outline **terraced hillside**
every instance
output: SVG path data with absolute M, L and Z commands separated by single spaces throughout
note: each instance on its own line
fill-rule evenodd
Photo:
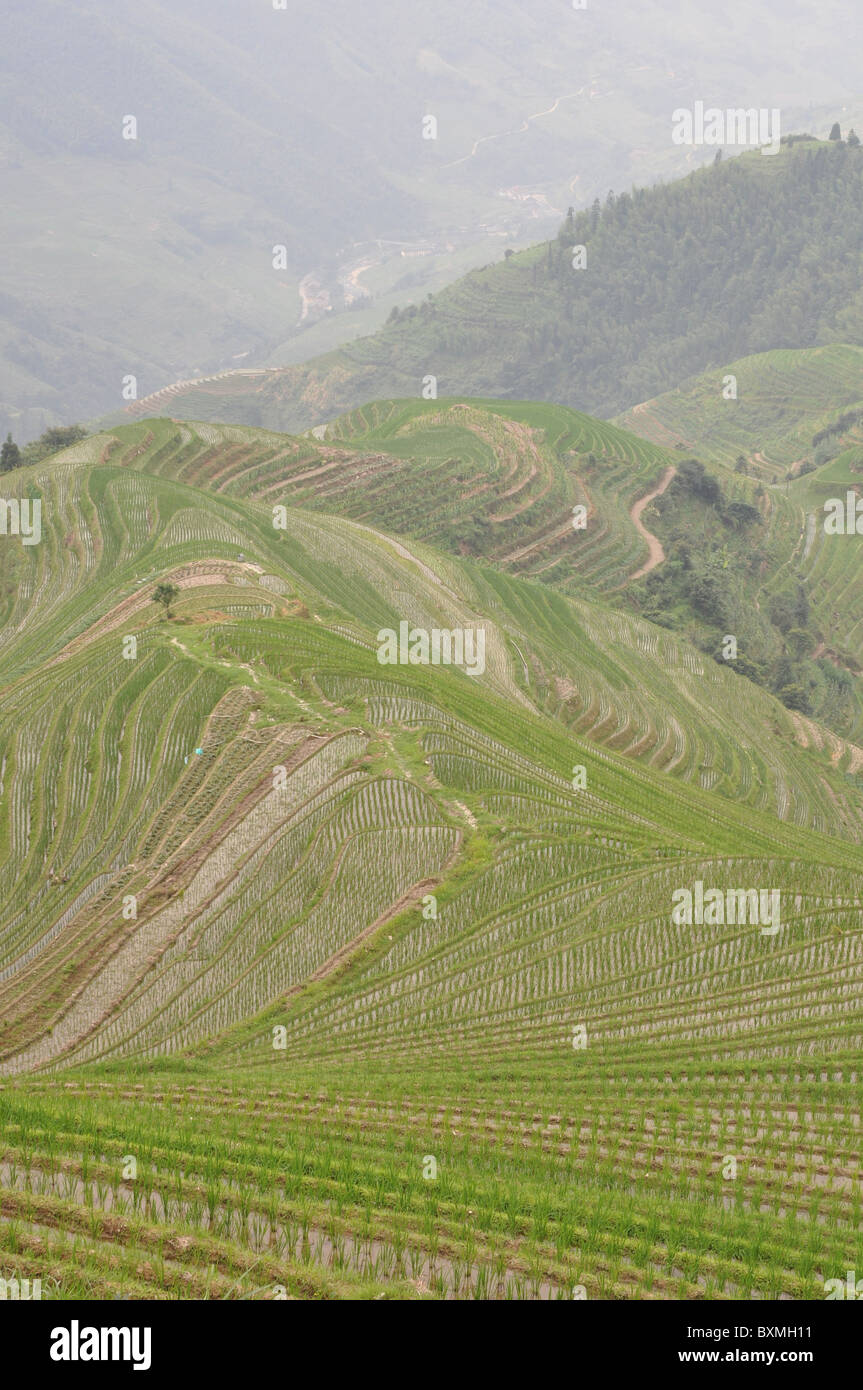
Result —
M 618 417 L 617 424 L 665 449 L 684 448 L 710 464 L 733 467 L 742 455 L 750 475 L 774 482 L 814 461 L 813 436 L 846 412 L 863 411 L 863 348 L 846 344 L 762 353 L 713 369 L 682 384 L 679 388 L 633 407 Z M 737 399 L 723 398 L 723 383 L 728 375 L 736 377 Z
M 665 631 L 593 599 L 383 534 L 366 522 L 289 507 L 281 530 L 249 475 L 278 442 L 203 433 L 165 421 L 86 442 L 5 482 L 42 503 L 41 544 L 0 537 L 6 608 L 0 652 L 0 851 L 5 889 L 0 912 L 0 1242 L 4 1274 L 40 1278 L 57 1297 L 468 1297 L 763 1298 L 813 1296 L 859 1254 L 860 1184 L 853 1147 L 859 1118 L 861 798 L 849 774 L 855 753 L 799 748 L 791 715 L 767 695 L 741 706 L 738 679 Z M 376 634 L 405 620 L 414 627 L 483 630 L 486 669 L 379 664 Z M 684 925 L 671 918 L 675 894 L 696 884 L 781 894 L 771 920 Z M 338 426 L 338 439 L 389 431 L 396 446 L 411 423 L 395 407 Z M 170 620 L 151 601 L 156 583 L 173 580 L 179 591 Z
M 630 517 L 623 488 L 638 496 L 667 457 L 604 424 L 563 409 L 470 403 L 422 407 L 412 403 L 382 403 L 332 427 L 335 438 L 357 437 L 358 451 L 241 428 L 147 422 L 87 444 L 144 486 L 186 495 L 200 485 L 217 494 L 208 526 L 227 528 L 244 551 L 229 549 L 230 565 L 196 551 L 198 575 L 179 570 L 180 613 L 200 600 L 199 584 L 238 579 L 268 614 L 280 586 L 289 598 L 277 611 L 296 612 L 298 607 L 340 614 L 341 628 L 371 646 L 382 611 L 366 586 L 374 575 L 391 623 L 398 621 L 391 593 L 405 593 L 401 562 L 413 554 L 423 575 L 440 574 L 429 625 L 493 615 L 499 644 L 488 678 L 498 681 L 507 662 L 513 676 L 498 687 L 508 696 L 529 697 L 543 710 L 594 739 L 687 779 L 819 829 L 856 825 L 855 778 L 862 757 L 854 743 L 813 724 L 814 734 L 757 688 L 747 685 L 743 716 L 733 673 L 672 635 L 616 608 L 596 605 L 597 590 L 619 599 L 627 571 L 644 560 L 645 546 Z M 434 556 L 412 540 L 398 545 L 385 568 L 367 526 L 384 522 L 416 525 L 422 534 L 459 551 L 478 539 L 510 553 L 492 567 Z M 252 558 L 242 534 L 246 504 L 235 500 L 238 493 L 261 498 L 257 534 L 268 546 Z M 272 526 L 273 509 L 295 503 L 314 510 L 318 521 L 290 512 L 293 540 Z M 256 606 L 222 590 L 216 612 L 250 617 Z M 131 609 L 139 613 L 149 600 L 134 594 L 120 603 L 109 620 L 113 631 Z M 588 530 L 572 531 L 572 497 L 588 496 Z M 358 520 L 341 525 L 318 515 L 318 507 L 340 508 Z M 795 512 L 788 502 L 777 548 L 781 560 Z M 466 477 L 460 489 L 469 496 L 454 503 L 450 475 L 457 466 Z M 300 565 L 294 540 L 301 533 L 317 554 Z M 378 422 L 371 443 L 392 449 L 387 455 L 362 447 L 373 415 Z M 429 502 L 406 513 L 404 499 L 417 491 Z M 274 576 L 258 576 L 252 559 L 277 566 Z M 800 765 L 798 749 L 805 742 L 820 754 Z M 554 580 L 577 599 L 561 599 L 550 586 Z M 283 580 L 286 547 L 291 544 L 291 570 Z M 514 532 L 527 536 L 513 551 Z M 494 526 L 496 509 L 509 518 Z M 524 573 L 545 582 L 524 584 Z
M 692 449 L 722 472 L 743 457 L 747 475 L 771 482 L 762 504 L 768 520 L 771 562 L 763 578 L 767 595 L 778 593 L 794 581 L 805 585 L 811 599 L 819 644 L 843 655 L 842 664 L 853 672 L 860 666 L 861 652 L 854 536 L 826 536 L 824 502 L 859 488 L 863 447 L 863 354 L 859 348 L 839 345 L 798 352 L 767 353 L 727 367 L 738 376 L 741 393 L 739 402 L 717 402 L 717 374 L 701 377 L 677 391 L 643 404 L 620 418 L 621 425 L 667 447 Z
M 256 498 L 270 508 L 300 506 L 305 510 L 333 512 L 492 563 L 507 574 L 533 578 L 577 597 L 600 594 L 633 612 L 657 613 L 711 655 L 724 632 L 737 632 L 744 660 L 781 652 L 782 634 L 767 622 L 772 600 L 797 581 L 807 522 L 794 488 L 773 487 L 759 499 L 754 479 L 719 472 L 727 497 L 757 503 L 762 523 L 741 529 L 711 509 L 687 507 L 675 486 L 657 499 L 686 455 L 662 451 L 617 428 L 564 408 L 527 403 L 455 402 L 379 402 L 332 423 L 323 438 L 282 436 L 248 428 L 149 421 L 104 435 L 104 448 L 114 462 L 234 497 Z M 814 708 L 807 711 L 826 731 L 793 717 L 799 741 L 823 749 L 833 762 L 855 775 L 860 760 L 852 745 L 863 742 L 863 703 L 856 681 L 846 682 L 829 664 L 809 668 Z M 706 557 L 713 553 L 725 596 L 716 642 L 700 614 L 677 602 L 665 581 L 679 570 L 673 537 L 680 536 Z M 537 666 L 539 684 L 562 708 L 559 692 L 572 694 L 573 671 L 556 652 Z M 810 644 L 817 657 L 835 649 L 836 614 L 813 607 Z M 655 750 L 651 728 L 664 727 L 658 743 L 680 744 L 660 712 L 637 722 L 638 738 L 623 735 L 624 745 Z M 590 709 L 602 663 L 596 661 L 586 702 L 565 705 L 579 719 Z M 694 698 L 696 705 L 713 661 L 697 656 Z M 710 754 L 698 772 L 709 786 L 716 779 Z M 671 566 L 662 567 L 663 551 L 644 523 L 670 547 Z M 604 728 L 610 706 L 604 691 L 596 708 Z M 525 648 L 517 628 L 534 629 L 530 616 L 517 624 L 513 640 Z M 642 673 L 635 671 L 638 706 L 644 709 Z M 584 508 L 584 529 L 574 529 L 574 510 Z M 746 686 L 746 701 L 759 707 L 760 695 Z M 728 749 L 719 762 L 735 765 L 738 757 Z M 680 725 L 691 726 L 688 697 Z M 847 668 L 856 671 L 857 659 L 849 653 Z M 644 645 L 632 635 L 627 646 Z M 629 710 L 620 727 L 629 728 Z
M 844 668 L 856 673 L 863 664 L 863 620 L 859 545 L 862 537 L 855 534 L 829 534 L 826 528 L 827 502 L 838 499 L 847 513 L 847 496 L 859 497 L 863 455 L 863 416 L 843 429 L 844 416 L 834 420 L 835 430 L 830 436 L 830 452 L 835 455 L 815 470 L 794 480 L 789 486 L 789 499 L 800 510 L 801 528 L 794 554 L 788 566 L 804 578 L 826 651 Z M 774 582 L 777 589 L 785 577 L 779 574 Z
M 381 401 L 333 422 L 321 438 L 285 436 L 248 428 L 148 421 L 115 429 L 112 459 L 226 495 L 338 514 L 467 556 L 487 559 L 511 572 L 582 592 L 586 584 L 601 592 L 618 590 L 648 557 L 645 540 L 628 516 L 632 506 L 672 464 L 672 456 L 629 433 L 565 408 L 517 402 L 455 401 Z
M 737 533 L 730 510 L 680 499 L 679 480 L 649 513 L 652 528 L 663 544 L 670 564 L 652 575 L 640 600 L 645 616 L 675 613 L 674 624 L 709 648 L 727 632 L 736 633 L 752 676 L 774 667 L 795 683 L 791 698 L 803 739 L 819 744 L 822 736 L 805 728 L 812 711 L 837 734 L 857 741 L 863 732 L 858 673 L 863 669 L 863 622 L 856 535 L 831 535 L 825 528 L 825 504 L 838 499 L 845 510 L 847 493 L 859 490 L 863 455 L 863 355 L 857 347 L 838 345 L 806 350 L 767 353 L 719 368 L 620 417 L 621 424 L 682 457 L 680 450 L 692 451 L 709 464 L 727 494 L 758 508 L 761 524 Z M 722 381 L 729 372 L 738 379 L 738 400 L 722 399 Z M 700 586 L 703 598 L 694 604 L 684 599 Z M 699 625 L 708 639 L 696 636 Z
M 714 460 L 726 507 L 692 506 L 673 475 L 687 465 L 687 453 L 658 447 L 622 429 L 562 407 L 533 403 L 472 401 L 379 402 L 351 413 L 310 437 L 297 438 L 241 427 L 147 421 L 111 432 L 111 458 L 230 497 L 253 497 L 272 508 L 283 505 L 330 512 L 490 563 L 507 574 L 534 579 L 574 597 L 601 595 L 618 607 L 658 619 L 701 649 L 697 670 L 709 669 L 726 633 L 737 634 L 742 668 L 771 690 L 783 687 L 764 672 L 801 659 L 771 620 L 772 604 L 801 583 L 808 589 L 814 515 L 800 484 L 767 484 Z M 863 744 L 863 700 L 855 672 L 863 667 L 863 653 L 844 639 L 863 617 L 863 608 L 848 624 L 813 585 L 807 642 L 814 659 L 797 673 L 806 697 L 793 702 L 798 737 L 856 774 L 859 758 L 845 743 Z M 828 440 L 817 448 L 837 456 L 852 445 L 860 427 L 854 411 L 839 406 L 795 427 L 799 435 L 817 426 Z M 797 410 L 795 390 L 808 364 L 833 373 L 836 361 L 845 362 L 847 386 L 837 385 L 837 403 L 854 389 L 853 349 L 840 349 L 789 363 L 786 416 Z M 723 593 L 716 612 L 705 612 L 694 605 L 691 551 L 706 570 L 705 584 Z M 741 503 L 759 521 L 741 525 L 732 513 Z M 558 662 L 551 668 L 567 687 L 573 675 Z M 705 457 L 720 435 L 705 431 Z M 745 702 L 759 701 L 758 693 L 746 686 Z M 830 731 L 809 730 L 810 717 Z M 763 418 L 756 405 L 749 405 L 751 419 Z

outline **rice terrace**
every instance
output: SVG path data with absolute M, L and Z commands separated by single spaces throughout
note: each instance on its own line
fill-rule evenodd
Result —
M 843 115 L 839 134 L 792 134 L 763 80 L 771 150 L 702 151 L 672 138 L 671 111 L 691 103 L 650 52 L 630 83 L 667 83 L 666 162 L 630 192 L 585 201 L 471 263 L 467 226 L 488 240 L 491 191 L 527 187 L 526 150 L 535 152 L 537 186 L 552 209 L 576 174 L 549 133 L 568 111 L 527 83 L 447 135 L 424 177 L 450 180 L 462 241 L 443 219 L 442 201 L 376 213 L 381 228 L 451 239 L 463 261 L 447 290 L 428 290 L 420 254 L 403 257 L 400 306 L 350 338 L 349 317 L 388 299 L 385 236 L 368 262 L 368 293 L 323 324 L 309 309 L 279 361 L 260 345 L 209 359 L 178 345 L 175 372 L 129 363 L 151 390 L 9 433 L 0 459 L 0 1302 L 454 1301 L 755 1305 L 782 1303 L 769 1322 L 807 1322 L 785 1304 L 863 1298 L 863 149 Z M 755 279 L 698 235 L 724 216 L 752 246 Z M 455 43 L 423 49 L 423 75 L 443 98 L 460 71 Z M 65 1324 L 55 1360 L 86 1360 L 87 1327 Z M 225 238 L 223 223 L 172 221 L 167 237 Z M 328 285 L 343 261 L 304 262 L 303 282 Z M 584 113 L 606 98 L 598 74 L 571 101 Z M 93 1335 L 91 1359 L 139 1361 Z M 270 225 L 241 181 L 252 236 Z M 22 401 L 30 347 L 3 398 Z M 591 0 L 595 49 L 615 39 Z M 393 144 L 392 186 L 411 194 Z M 737 108 L 734 85 L 717 86 L 717 104 Z

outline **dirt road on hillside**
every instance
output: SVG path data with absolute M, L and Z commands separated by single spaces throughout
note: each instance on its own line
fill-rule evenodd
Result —
M 671 464 L 664 473 L 658 485 L 651 491 L 634 503 L 630 510 L 630 517 L 639 533 L 647 542 L 649 550 L 648 559 L 643 566 L 630 577 L 629 584 L 646 575 L 665 560 L 665 554 L 662 544 L 656 536 L 649 532 L 641 520 L 642 513 L 651 502 L 665 491 L 676 474 L 676 468 Z

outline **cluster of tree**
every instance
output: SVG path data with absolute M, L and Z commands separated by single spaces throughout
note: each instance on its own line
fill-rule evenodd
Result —
M 402 309 L 397 305 L 393 306 L 387 320 L 388 325 L 403 322 L 408 322 L 418 317 L 422 318 L 434 316 L 435 310 L 434 296 L 430 293 L 418 304 L 409 304 Z
M 789 634 L 797 630 L 805 630 L 810 618 L 810 606 L 804 585 L 798 582 L 795 588 L 786 590 L 774 595 L 770 601 L 769 612 L 771 620 L 783 634 Z
M 660 519 L 656 528 L 663 541 L 667 558 L 665 565 L 653 571 L 646 581 L 645 616 L 660 621 L 672 613 L 685 625 L 690 617 L 728 632 L 738 632 L 747 607 L 742 572 L 754 563 L 760 563 L 760 546 L 750 532 L 763 524 L 758 509 L 740 498 L 727 498 L 718 480 L 707 472 L 699 460 L 690 457 L 679 464 L 675 478 L 654 505 Z
M 166 618 L 170 620 L 172 616 L 172 607 L 180 592 L 179 587 L 170 582 L 161 582 L 156 587 L 151 600 L 164 608 Z
M 83 439 L 87 436 L 86 428 L 77 425 L 50 427 L 36 440 L 21 448 L 14 441 L 10 432 L 0 448 L 0 474 L 16 468 L 37 463 Z
M 848 672 L 814 656 L 817 641 L 809 625 L 809 603 L 802 586 L 774 597 L 766 614 L 755 608 L 748 580 L 754 578 L 730 558 L 727 549 L 708 543 L 700 536 L 697 544 L 682 541 L 668 543 L 666 564 L 647 577 L 642 613 L 652 621 L 681 632 L 721 664 L 772 692 L 789 708 L 817 718 L 841 732 L 849 726 L 854 710 L 853 681 Z M 736 637 L 739 652 L 734 660 L 726 661 L 723 641 L 728 633 Z
M 842 142 L 842 136 L 840 124 L 836 121 L 831 129 L 829 137 L 830 141 Z M 852 147 L 860 146 L 860 140 L 853 128 L 848 131 L 847 144 Z
M 863 212 L 863 158 L 846 144 L 801 146 L 783 153 L 782 177 L 768 180 L 762 162 L 746 157 L 727 161 L 670 186 L 608 196 L 604 206 L 577 214 L 571 212 L 538 268 L 538 285 L 553 283 L 557 302 L 534 332 L 536 363 L 524 395 L 534 395 L 539 372 L 547 376 L 546 352 L 560 353 L 561 379 L 579 383 L 582 399 L 601 414 L 620 408 L 624 391 L 628 402 L 657 394 L 672 377 L 678 382 L 703 366 L 778 346 L 815 344 L 858 297 L 863 260 L 859 247 L 827 268 L 823 282 L 806 271 L 805 243 L 843 245 Z M 847 313 L 846 332 L 863 341 L 863 314 L 855 323 Z M 574 252 L 583 245 L 585 270 L 574 269 Z M 852 223 L 836 223 L 834 213 L 840 205 Z M 803 215 L 806 230 L 802 238 L 796 216 Z
M 863 419 L 863 409 L 853 409 L 843 413 L 834 421 L 812 436 L 812 445 L 815 449 L 833 436 L 845 433 L 845 432 Z
M 849 671 L 825 659 L 813 659 L 814 639 L 810 632 L 794 629 L 779 656 L 772 661 L 756 660 L 742 653 L 732 665 L 734 670 L 766 688 L 778 697 L 786 707 L 815 718 L 840 732 L 847 730 L 855 712 L 854 679 Z M 717 661 L 723 658 L 715 653 Z
M 737 530 L 742 530 L 756 523 L 761 524 L 761 517 L 757 508 L 741 499 L 727 500 L 717 479 L 707 472 L 702 464 L 697 459 L 686 459 L 678 465 L 677 472 L 659 509 L 667 511 L 669 507 L 674 508 L 678 500 L 688 497 L 694 498 L 715 509 L 723 522 Z
M 5 473 L 20 466 L 21 462 L 21 452 L 18 445 L 13 441 L 11 433 L 8 433 L 6 439 L 0 448 L 0 473 Z

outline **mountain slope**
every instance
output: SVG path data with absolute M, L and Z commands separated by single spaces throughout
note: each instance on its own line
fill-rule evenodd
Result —
M 863 348 L 846 344 L 832 344 L 813 348 L 762 353 L 723 365 L 689 380 L 671 392 L 639 404 L 617 417 L 617 424 L 663 448 L 685 448 L 707 462 L 734 468 L 739 457 L 745 458 L 747 475 L 777 481 L 815 461 L 813 437 L 847 412 L 863 408 Z M 737 399 L 723 397 L 723 381 L 728 374 L 736 378 Z
M 16 478 L 44 507 L 40 546 L 3 537 L 0 559 L 19 548 L 19 593 L 0 646 L 0 852 L 7 885 L 0 924 L 1 1242 L 6 1272 L 58 1281 L 60 1297 L 237 1297 L 335 1297 L 812 1297 L 853 1259 L 858 1240 L 851 1112 L 861 1035 L 861 798 L 817 755 L 792 747 L 775 700 L 741 707 L 734 677 L 659 630 L 604 605 L 387 536 L 362 523 L 291 508 L 278 534 L 264 504 L 166 477 L 175 427 L 159 421 L 133 438 L 93 438 Z M 381 666 L 376 657 L 377 630 L 406 617 L 414 625 L 482 626 L 488 660 L 482 674 L 419 664 Z M 772 921 L 674 922 L 675 895 L 698 884 L 781 895 Z M 568 728 L 545 698 L 541 678 L 559 670 L 597 697 L 589 738 Z M 663 755 L 638 761 L 636 701 L 672 726 Z M 700 737 L 714 759 L 734 750 L 722 796 L 706 789 L 690 749 Z M 172 620 L 157 618 L 152 590 L 169 577 L 180 589 Z M 186 462 L 219 438 L 186 430 Z M 242 461 L 234 437 L 221 481 Z
M 817 518 L 805 478 L 769 486 L 750 474 L 776 475 L 776 465 L 753 459 L 745 474 L 718 461 L 713 476 L 676 446 L 668 452 L 619 428 L 563 407 L 527 402 L 441 400 L 378 402 L 344 416 L 311 437 L 296 438 L 244 427 L 148 422 L 116 429 L 126 458 L 145 470 L 210 489 L 219 495 L 257 498 L 271 509 L 285 505 L 340 515 L 494 565 L 507 575 L 531 578 L 574 597 L 600 596 L 685 638 L 707 658 L 768 688 L 798 713 L 797 734 L 855 775 L 859 759 L 850 745 L 863 743 L 863 692 L 856 677 L 863 664 L 863 610 L 856 586 L 845 586 L 844 620 L 818 579 L 822 561 L 831 561 L 831 589 L 853 559 L 853 538 L 840 554 L 816 536 Z M 783 353 L 780 360 L 805 363 L 800 375 L 789 367 L 798 386 L 766 417 L 742 363 L 746 392 L 737 403 L 722 402 L 741 419 L 773 421 L 796 442 L 813 424 L 800 422 L 814 387 L 802 378 L 831 372 L 837 401 L 857 389 L 855 348 L 815 350 L 815 358 Z M 818 416 L 824 440 L 816 451 L 832 458 L 853 447 L 856 428 L 846 412 Z M 731 661 L 725 648 L 730 634 L 738 646 Z M 712 424 L 703 436 L 711 457 Z M 809 728 L 810 717 L 831 732 Z M 564 690 L 571 675 L 557 670 Z M 760 360 L 768 384 L 774 373 Z
M 645 545 L 628 516 L 632 504 L 671 463 L 671 455 L 623 431 L 570 410 L 521 402 L 443 400 L 379 402 L 332 423 L 322 438 L 297 438 L 243 427 L 193 426 L 151 420 L 111 432 L 139 468 L 206 488 L 226 497 L 251 497 L 271 507 L 282 504 L 342 515 L 466 555 L 492 560 L 512 571 L 583 590 L 585 581 L 598 590 L 619 589 L 645 557 Z M 574 528 L 577 507 L 584 508 L 583 525 Z
M 847 592 L 849 621 L 843 625 L 810 582 L 815 520 L 798 484 L 770 488 L 719 465 L 717 480 L 699 480 L 701 465 L 578 412 L 539 403 L 443 400 L 436 402 L 377 402 L 332 423 L 321 438 L 296 438 L 243 427 L 148 422 L 118 428 L 109 447 L 141 469 L 208 488 L 225 497 L 256 497 L 272 510 L 284 506 L 334 513 L 493 564 L 508 575 L 530 578 L 574 596 L 600 595 L 685 637 L 707 656 L 769 688 L 805 717 L 796 724 L 799 740 L 829 749 L 831 758 L 854 773 L 858 756 L 845 742 L 863 743 L 863 696 L 854 676 L 863 662 L 856 635 L 861 616 L 855 590 Z M 740 649 L 732 664 L 722 651 L 730 633 Z M 832 732 L 812 733 L 805 721 L 809 715 Z M 843 447 L 842 432 L 829 435 L 831 454 Z M 807 593 L 804 617 L 797 594 L 801 584 Z M 558 669 L 563 690 L 571 676 Z
M 737 678 L 663 631 L 592 601 L 567 599 L 543 586 L 388 539 L 364 524 L 289 510 L 287 530 L 274 530 L 269 512 L 257 504 L 211 494 L 145 470 L 167 451 L 153 437 L 114 463 L 109 439 L 95 437 L 18 479 L 40 497 L 45 522 L 40 546 L 20 548 L 16 603 L 3 627 L 0 732 L 3 750 L 2 847 L 10 888 L 4 906 L 5 1051 L 17 1040 L 15 1068 L 44 1062 L 115 1026 L 105 1005 L 139 996 L 167 941 L 198 939 L 209 917 L 236 923 L 235 878 L 259 880 L 258 857 L 274 835 L 296 856 L 297 808 L 316 807 L 305 834 L 328 827 L 350 787 L 363 807 L 364 846 L 374 846 L 374 813 L 386 817 L 390 791 L 366 769 L 387 764 L 369 724 L 372 710 L 442 709 L 445 719 L 496 741 L 495 763 L 505 757 L 499 733 L 560 790 L 560 773 L 594 747 L 624 753 L 628 762 L 598 751 L 590 789 L 604 806 L 640 762 L 648 781 L 627 795 L 652 798 L 651 815 L 707 814 L 715 836 L 737 836 L 746 806 L 747 843 L 754 846 L 756 810 L 857 842 L 863 835 L 863 798 L 843 771 L 857 755 L 837 742 L 833 757 L 799 749 L 794 721 L 774 700 L 754 689 L 741 712 Z M 486 666 L 475 678 L 447 671 L 382 667 L 376 659 L 377 633 L 405 618 L 423 628 L 483 628 Z M 396 825 L 427 827 L 428 857 L 414 865 L 417 880 L 438 873 L 453 851 L 460 821 L 433 799 L 406 791 L 395 799 Z M 271 989 L 302 979 L 321 959 L 301 953 L 295 968 L 280 948 L 256 964 L 248 1011 L 261 1007 Z M 177 584 L 176 625 L 160 623 L 150 595 L 164 578 Z M 335 837 L 320 864 L 320 890 L 347 851 Z M 44 1036 L 44 1026 L 71 989 L 77 1004 Z M 292 769 L 290 796 L 271 786 L 274 765 Z M 769 844 L 784 845 L 790 832 L 764 822 Z M 369 921 L 410 886 L 410 878 L 377 903 Z M 714 788 L 728 799 L 703 805 L 698 788 Z M 673 795 L 652 768 L 674 774 Z M 461 789 L 463 753 L 450 767 Z M 279 862 L 271 844 L 266 859 L 274 873 Z M 137 915 L 119 911 L 131 898 Z
M 599 415 L 611 415 L 674 386 L 697 370 L 777 347 L 806 348 L 826 341 L 863 342 L 863 300 L 860 288 L 863 253 L 863 147 L 800 140 L 768 159 L 755 152 L 726 161 L 667 186 L 622 195 L 598 213 L 581 212 L 554 240 L 472 273 L 373 335 L 299 366 L 174 386 L 163 402 L 142 399 L 131 412 L 140 415 L 169 411 L 184 418 L 236 421 L 295 431 L 319 424 L 372 398 L 421 395 L 432 377 L 441 395 L 494 396 L 551 400 Z M 586 246 L 586 268 L 573 268 L 573 245 Z

